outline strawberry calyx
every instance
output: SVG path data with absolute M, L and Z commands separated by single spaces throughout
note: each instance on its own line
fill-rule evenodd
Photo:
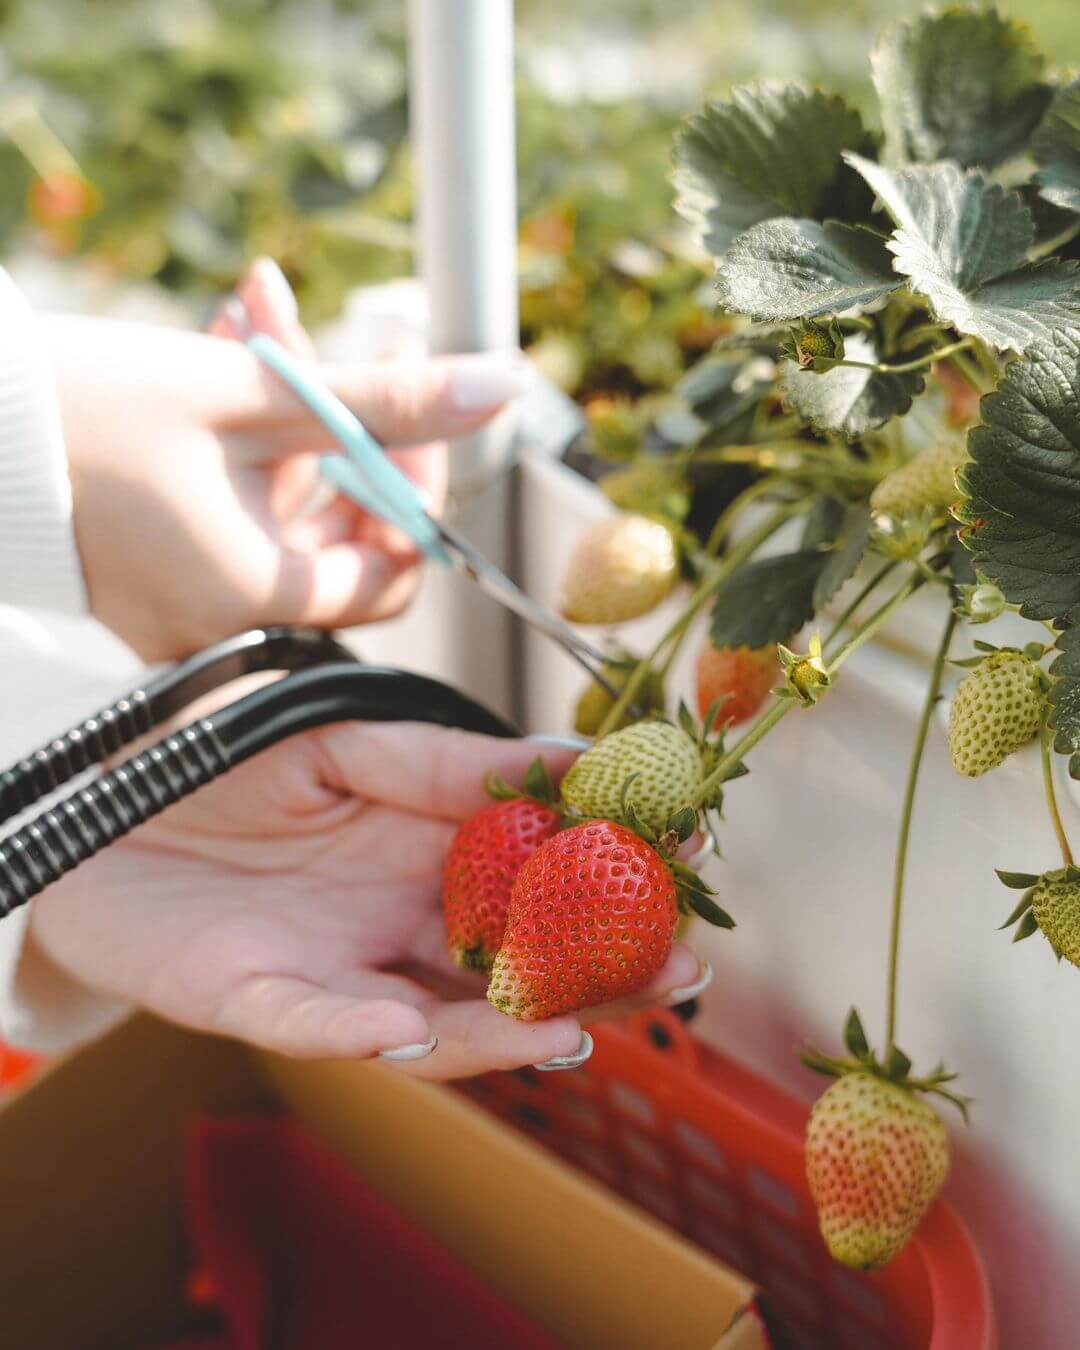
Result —
M 977 639 L 972 643 L 980 655 L 962 659 L 951 659 L 949 663 L 959 668 L 970 669 L 978 668 L 989 656 L 996 654 L 1011 654 L 1023 657 L 1037 667 L 1041 686 L 1045 692 L 1049 687 L 1049 675 L 1037 664 L 1053 649 L 1053 645 L 1036 642 L 1027 643 L 1023 648 L 1007 646 L 1000 647 Z
M 997 876 L 1006 887 L 1024 891 L 1020 900 L 998 931 L 1014 927 L 1013 943 L 1025 940 L 1040 929 L 1033 910 L 1035 888 L 1041 884 L 1072 884 L 1080 882 L 1080 869 L 1072 864 L 1038 874 L 1023 873 L 996 869 Z M 1055 954 L 1060 962 L 1063 954 L 1054 946 Z
M 528 767 L 521 788 L 515 788 L 496 774 L 489 772 L 484 776 L 484 786 L 489 796 L 498 801 L 526 799 L 557 810 L 561 810 L 557 793 L 543 758 L 537 757 Z
M 715 901 L 715 892 L 698 874 L 675 858 L 678 848 L 691 837 L 697 828 L 698 811 L 689 805 L 675 812 L 668 820 L 663 830 L 658 833 L 642 820 L 634 805 L 630 790 L 640 774 L 633 774 L 624 783 L 622 791 L 622 814 L 625 825 L 654 848 L 664 861 L 675 882 L 677 903 L 681 914 L 688 916 L 696 915 L 717 928 L 733 929 L 736 921 Z
M 941 1062 L 925 1076 L 912 1075 L 912 1060 L 895 1044 L 890 1045 L 884 1058 L 878 1057 L 870 1046 L 859 1013 L 853 1007 L 849 1012 L 844 1028 L 844 1042 L 849 1053 L 849 1057 L 833 1057 L 809 1047 L 800 1053 L 800 1059 L 805 1067 L 829 1077 L 840 1078 L 853 1073 L 869 1073 L 909 1091 L 938 1096 L 948 1101 L 958 1109 L 966 1124 L 971 1098 L 953 1091 L 945 1085 L 955 1082 L 958 1074 L 948 1071 Z
M 797 653 L 778 643 L 778 652 L 783 669 L 785 682 L 776 692 L 778 697 L 796 699 L 802 706 L 812 706 L 818 702 L 831 685 L 831 676 L 824 660 L 820 635 L 815 633 L 811 639 L 807 653 Z

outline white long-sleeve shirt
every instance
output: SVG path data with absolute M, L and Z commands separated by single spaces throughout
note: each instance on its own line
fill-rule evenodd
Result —
M 0 766 L 5 767 L 110 700 L 124 687 L 115 671 L 75 666 L 56 633 L 57 626 L 89 621 L 86 590 L 72 520 L 72 495 L 57 395 L 41 333 L 31 309 L 9 276 L 0 268 L 0 699 Z M 0 1039 L 29 1048 L 56 1051 L 99 1033 L 126 1011 L 91 994 L 63 976 L 25 944 L 30 908 L 26 905 L 0 922 Z

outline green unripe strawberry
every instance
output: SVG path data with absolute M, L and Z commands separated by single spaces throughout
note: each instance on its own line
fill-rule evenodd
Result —
M 689 507 L 689 497 L 684 476 L 667 461 L 643 458 L 603 476 L 599 481 L 599 486 L 608 498 L 621 510 L 668 518 L 676 521 L 684 519 Z
M 1068 880 L 1063 872 L 1043 875 L 1032 889 L 1029 896 L 1032 914 L 1039 928 L 1060 956 L 1076 966 L 1080 966 L 1080 880 Z
M 678 555 L 672 533 L 663 523 L 640 515 L 621 515 L 597 522 L 579 538 L 571 554 L 564 579 L 562 611 L 568 621 L 585 624 L 612 624 L 627 621 L 650 612 L 666 598 L 679 577 Z
M 587 685 L 576 706 L 574 728 L 579 735 L 591 737 L 596 735 L 611 709 L 614 700 L 607 690 L 593 681 Z M 648 676 L 635 701 L 637 712 L 628 709 L 619 720 L 617 730 L 629 725 L 653 712 L 664 712 L 665 694 L 663 679 L 655 670 Z M 611 683 L 617 690 L 621 690 L 629 677 L 632 667 L 613 662 L 605 664 L 604 672 Z
M 948 1140 L 944 1126 L 932 1108 L 909 1088 L 868 1071 L 853 1071 L 838 1078 L 817 1101 L 809 1118 L 805 1149 L 808 1182 L 817 1209 L 821 1231 L 831 1256 L 846 1266 L 863 1270 L 883 1265 L 895 1257 L 912 1236 L 946 1178 L 949 1162 Z
M 950 713 L 948 740 L 952 763 L 958 772 L 969 777 L 979 776 L 999 765 L 1011 754 L 1028 742 L 1038 732 L 1044 709 L 1044 676 L 1037 663 L 1019 651 L 999 651 L 989 655 L 965 677 L 955 692 Z
M 948 442 L 923 449 L 907 463 L 891 471 L 875 487 L 870 498 L 870 506 L 874 513 L 897 517 L 917 514 L 925 510 L 938 514 L 948 509 L 959 495 L 955 482 L 956 471 L 967 459 L 966 447 L 961 443 Z
M 624 821 L 623 799 L 626 782 L 633 777 L 630 793 L 635 810 L 644 823 L 659 834 L 664 830 L 673 814 L 688 804 L 703 777 L 702 753 L 692 737 L 680 727 L 664 721 L 643 722 L 610 734 L 580 756 L 561 783 L 563 803 L 578 816 Z

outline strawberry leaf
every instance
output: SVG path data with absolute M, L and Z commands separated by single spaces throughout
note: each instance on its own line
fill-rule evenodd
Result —
M 849 1052 L 858 1059 L 863 1059 L 870 1053 L 869 1044 L 860 1016 L 855 1008 L 851 1008 L 847 1017 L 844 1028 L 844 1042 Z
M 893 1045 L 890 1049 L 885 1064 L 885 1071 L 887 1076 L 894 1081 L 900 1081 L 907 1077 L 912 1067 L 912 1060 L 897 1046 Z
M 992 167 L 1023 152 L 1049 101 L 1050 91 L 1042 81 L 1044 63 L 1025 26 L 990 10 L 981 12 L 956 8 L 896 24 L 885 30 L 872 55 L 873 78 L 881 104 L 887 160 L 898 164 L 951 159 L 963 165 Z
M 680 888 L 680 893 L 693 913 L 713 926 L 729 930 L 734 929 L 735 921 L 712 897 L 707 890 L 686 886 Z
M 786 361 L 781 364 L 781 389 L 784 402 L 811 426 L 824 433 L 841 435 L 849 439 L 857 439 L 867 432 L 908 411 L 914 398 L 926 385 L 920 372 L 882 373 L 858 367 L 839 366 L 822 374 L 800 369 L 794 362 Z M 846 348 L 848 359 L 871 363 L 879 361 L 879 353 L 868 335 L 858 334 L 847 339 Z
M 996 585 L 1025 617 L 1052 621 L 1061 631 L 1056 644 L 1060 654 L 1051 667 L 1051 720 L 1057 752 L 1071 756 L 1070 774 L 1080 775 L 1080 560 L 1080 332 L 1063 332 L 1031 349 L 1024 360 L 1010 363 L 997 391 L 981 401 L 981 423 L 967 438 L 971 461 L 957 475 L 964 496 L 955 513 L 964 525 L 960 535 L 980 573 Z
M 510 785 L 499 776 L 493 773 L 487 773 L 484 778 L 484 784 L 487 794 L 498 801 L 514 800 L 522 796 L 522 791 Z
M 708 250 L 718 257 L 747 227 L 776 216 L 856 215 L 869 206 L 840 157 L 840 150 L 870 145 L 858 112 L 839 98 L 793 83 L 783 85 L 764 83 L 735 89 L 727 101 L 711 104 L 684 124 L 675 142 L 673 181 L 677 191 L 676 209 L 693 225 Z
M 997 876 L 1005 886 L 1014 889 L 1026 890 L 1037 883 L 1039 879 L 1037 875 L 1000 869 L 995 869 Z
M 1075 263 L 1052 258 L 1031 266 L 1024 261 L 1035 237 L 1034 219 L 1019 193 L 991 184 L 978 172 L 964 173 L 952 162 L 921 166 L 895 172 L 855 155 L 846 156 L 876 192 L 898 228 L 888 244 L 896 270 L 907 277 L 913 291 L 925 294 L 937 319 L 1002 350 L 1022 352 L 1036 340 L 1048 338 L 1062 326 L 1080 326 L 1080 282 Z
M 801 549 L 796 552 L 752 561 L 737 569 L 718 593 L 710 621 L 710 638 L 716 647 L 747 646 L 757 648 L 788 639 L 808 622 L 814 615 L 814 592 L 830 555 L 820 549 Z
M 751 561 L 735 571 L 717 595 L 710 623 L 711 640 L 716 647 L 748 645 L 753 648 L 790 640 L 834 594 L 856 569 L 865 549 L 869 533 L 869 516 L 864 507 L 856 505 L 845 508 L 821 508 L 807 523 L 804 539 L 819 541 L 833 532 L 828 544 L 801 548 L 795 552 Z
M 866 507 L 858 504 L 847 507 L 830 546 L 825 555 L 825 559 L 814 586 L 812 601 L 815 613 L 829 603 L 839 589 L 854 573 L 864 554 L 870 534 L 870 513 Z
M 679 843 L 683 843 L 692 836 L 697 826 L 697 812 L 692 806 L 686 806 L 677 811 L 669 820 L 667 828 L 677 836 Z
M 530 765 L 526 773 L 523 786 L 525 794 L 537 801 L 547 805 L 555 800 L 555 790 L 545 763 L 542 758 L 537 757 Z
M 1043 198 L 1054 205 L 1072 212 L 1080 213 L 1080 79 L 1076 79 L 1057 91 L 1046 117 L 1033 138 L 1032 147 L 1034 156 L 1040 166 L 1034 177 Z
M 885 246 L 875 234 L 831 221 L 822 225 L 812 220 L 784 217 L 759 223 L 739 236 L 720 260 L 716 272 L 719 304 L 729 312 L 746 314 L 757 320 L 790 320 L 838 312 L 874 301 L 897 289 L 901 283 L 892 270 Z
M 1028 938 L 1038 931 L 1038 925 L 1033 913 L 1030 909 L 1022 914 L 1013 937 L 1013 942 L 1017 943 Z
M 1029 911 L 1031 907 L 1031 895 L 1029 889 L 1024 895 L 1018 903 L 1005 921 L 1000 927 L 1001 930 L 1008 928 L 1019 921 L 1025 913 Z

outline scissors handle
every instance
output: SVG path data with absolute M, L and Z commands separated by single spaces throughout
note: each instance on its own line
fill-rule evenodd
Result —
M 605 673 L 605 657 L 553 613 L 530 598 L 499 569 L 452 530 L 431 517 L 417 488 L 385 455 L 381 447 L 342 401 L 303 368 L 282 346 L 263 333 L 253 333 L 247 339 L 249 348 L 297 395 L 343 447 L 346 456 L 325 455 L 320 458 L 320 473 L 359 505 L 404 531 L 427 556 L 466 574 L 513 613 L 554 640 L 614 698 L 617 692 Z
M 337 456 L 322 456 L 319 470 L 333 484 L 407 534 L 426 555 L 447 563 L 436 524 L 426 511 L 422 497 L 410 480 L 399 470 L 359 420 L 338 397 L 305 370 L 281 345 L 265 334 L 257 332 L 248 338 L 248 347 L 298 396 L 346 451 L 347 461 Z

